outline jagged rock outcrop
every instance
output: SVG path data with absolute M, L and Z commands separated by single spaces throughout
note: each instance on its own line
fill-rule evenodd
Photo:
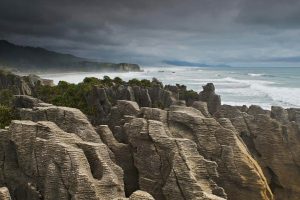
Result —
M 232 110 L 237 109 L 231 105 L 231 109 L 227 109 L 219 110 L 223 116 L 225 115 L 229 118 L 250 151 L 253 157 L 257 160 L 263 171 L 270 187 L 276 199 L 283 200 L 294 200 L 298 199 L 300 195 L 299 191 L 300 179 L 300 155 L 300 123 L 296 121 L 297 109 L 290 109 L 286 110 L 279 107 L 272 107 L 272 111 L 266 111 L 256 106 L 250 107 L 251 111 L 247 113 L 241 111 L 238 115 L 232 114 Z
M 139 189 L 138 178 L 138 172 L 134 164 L 134 161 L 132 155 L 132 149 L 129 144 L 120 143 L 116 140 L 111 131 L 107 125 L 102 125 L 97 127 L 97 131 L 99 134 L 102 140 L 110 149 L 113 153 L 117 164 L 122 168 L 124 172 L 124 175 L 125 191 L 127 197 L 135 191 Z
M 204 159 L 197 151 L 196 144 L 190 140 L 186 139 L 175 138 L 169 137 L 165 131 L 162 123 L 157 121 L 137 118 L 125 126 L 126 132 L 129 138 L 129 142 L 135 151 L 133 153 L 135 164 L 139 172 L 139 184 L 141 189 L 146 191 L 153 195 L 157 199 L 223 199 L 213 194 L 220 194 L 219 190 L 223 191 L 212 179 L 213 176 L 217 176 L 216 168 L 217 164 Z M 221 193 L 224 198 L 225 194 Z
M 168 107 L 178 100 L 178 94 L 172 92 L 168 90 L 165 90 L 158 86 L 154 86 L 148 89 L 149 95 L 151 99 L 153 107 L 165 108 Z
M 198 101 L 194 101 L 192 105 L 192 107 L 193 107 L 201 112 L 204 116 L 208 118 L 211 117 L 211 116 L 208 110 L 207 104 L 206 102 Z
M 153 107 L 166 108 L 172 105 L 177 103 L 179 98 L 178 92 L 172 92 L 166 89 L 162 88 L 161 83 L 152 82 L 153 86 L 151 87 L 132 86 L 124 85 L 113 86 L 104 88 L 98 86 L 94 86 L 92 90 L 86 96 L 87 105 L 94 109 L 94 115 L 89 117 L 93 124 L 98 125 L 105 124 L 109 123 L 111 112 L 115 112 L 111 109 L 116 105 L 118 100 L 126 100 L 133 101 L 137 102 L 139 106 L 144 107 Z
M 255 105 L 251 105 L 248 109 L 247 112 L 248 114 L 253 115 L 263 114 L 266 115 L 270 115 L 270 111 L 269 110 L 265 110 L 263 109 L 259 106 Z
M 125 163 L 122 156 L 124 152 L 131 151 L 133 163 L 134 163 L 130 169 L 126 169 L 130 175 L 136 169 L 138 172 L 138 180 L 140 189 L 147 191 L 156 199 L 220 199 L 224 198 L 233 199 L 274 199 L 262 170 L 257 163 L 251 156 L 243 142 L 240 139 L 230 121 L 224 119 L 219 122 L 212 118 L 208 118 L 200 111 L 194 108 L 182 106 L 171 106 L 169 111 L 163 110 L 156 108 L 143 108 L 138 110 L 135 103 L 127 101 L 127 106 L 136 111 L 133 112 L 119 112 L 118 119 L 112 121 L 123 121 L 117 125 L 121 128 L 121 133 L 125 139 L 120 143 L 114 139 L 105 140 L 110 149 L 118 155 L 117 163 Z M 123 111 L 122 106 L 116 106 L 115 110 Z M 111 131 L 108 138 L 113 138 Z M 106 135 L 108 131 L 103 131 Z M 120 101 L 124 104 L 126 101 Z
M 12 199 L 98 199 L 169 200 L 178 199 L 219 200 L 223 199 L 236 200 L 244 199 L 251 200 L 296 200 L 300 195 L 300 109 L 284 109 L 274 105 L 269 112 L 257 106 L 239 106 L 221 105 L 219 96 L 215 94 L 214 86 L 210 84 L 203 87 L 204 91 L 188 103 L 190 107 L 186 107 L 186 101 L 179 98 L 182 86 L 163 86 L 155 79 L 153 87 L 146 87 L 122 85 L 104 88 L 95 85 L 85 99 L 95 108 L 97 124 L 103 124 L 94 128 L 85 115 L 77 109 L 51 105 L 25 95 L 15 96 L 14 102 L 20 118 L 12 122 L 8 129 L 0 131 L 0 187 L 8 187 Z M 0 188 L 0 196 L 8 193 Z
M 5 187 L 1 187 L 0 190 L 0 200 L 11 200 L 10 194 L 8 189 Z
M 11 193 L 13 199 L 20 200 L 57 199 L 93 199 L 97 200 L 114 199 L 126 199 L 124 188 L 123 170 L 115 160 L 119 158 L 117 153 L 111 151 L 106 144 L 104 144 L 97 133 L 88 121 L 86 117 L 77 109 L 44 105 L 44 107 L 20 108 L 20 116 L 21 120 L 12 122 L 8 130 L 0 130 L 0 186 L 7 186 Z M 140 188 L 136 186 L 129 190 L 128 196 L 132 194 L 129 199 L 139 200 L 146 199 L 152 200 L 151 195 L 142 191 L 134 192 Z M 19 101 L 19 105 L 27 105 L 28 100 L 32 100 L 38 104 L 28 104 L 38 106 L 40 102 L 26 96 L 18 96 Z M 101 138 L 108 143 L 111 139 L 105 131 L 101 131 Z M 126 152 L 123 147 L 120 147 L 126 158 L 130 158 L 131 154 L 129 147 Z M 125 107 L 123 112 L 132 112 Z M 26 103 L 21 103 L 23 99 Z
M 51 104 L 46 104 L 42 101 L 40 100 L 27 95 L 15 95 L 14 98 L 14 103 L 13 101 L 14 107 L 19 108 L 26 108 L 41 107 L 48 106 Z
M 149 94 L 148 89 L 139 87 L 140 86 L 133 86 L 132 89 L 133 87 L 134 97 L 135 95 L 135 100 L 138 104 L 139 105 L 142 107 L 152 107 L 152 100 Z
M 107 117 L 111 111 L 111 109 L 112 105 L 107 95 L 105 88 L 101 88 L 94 86 L 90 93 L 86 95 L 86 100 L 88 105 L 94 109 L 94 113 L 92 119 L 91 119 L 94 124 L 103 124 L 108 120 Z
M 203 92 L 202 90 L 199 94 L 199 100 L 202 101 L 207 102 L 208 110 L 211 113 L 209 114 L 214 114 L 219 108 L 221 105 L 221 97 L 215 93 L 215 85 L 214 87 L 213 83 L 209 83 L 204 86 L 203 87 Z
M 281 107 L 277 106 L 272 106 L 271 109 L 271 116 L 274 120 L 275 119 L 283 124 L 287 124 L 289 122 L 288 111 Z
M 13 74 L 9 72 L 3 71 L 0 70 L 0 91 L 4 89 L 7 89 L 13 92 L 13 94 L 18 94 L 31 95 L 32 93 L 30 86 L 23 78 L 17 75 Z
M 8 90 L 12 92 L 13 94 L 18 95 L 33 95 L 36 85 L 40 84 L 43 85 L 48 85 L 52 86 L 54 81 L 46 79 L 39 78 L 41 77 L 35 75 L 21 76 L 14 74 L 8 71 L 2 70 L 0 68 L 0 91 L 3 90 Z
M 189 110 L 184 107 L 172 107 L 171 111 L 169 114 L 169 126 L 171 131 L 175 136 L 180 137 L 188 138 L 192 140 L 197 144 L 199 152 L 206 158 L 215 161 L 218 165 L 218 171 L 220 175 L 217 182 L 225 189 L 229 199 L 242 199 L 246 197 L 249 199 L 272 199 L 272 195 L 265 180 L 264 176 L 255 160 L 251 157 L 246 148 L 236 135 L 236 133 L 229 129 L 222 127 L 215 119 L 203 117 L 193 110 Z M 236 187 L 231 187 L 231 185 L 240 185 Z
M 122 169 L 112 162 L 107 146 L 102 143 L 92 143 L 83 140 L 73 133 L 67 133 L 62 130 L 52 122 L 13 121 L 8 131 L 1 132 L 3 148 L 5 159 L 2 166 L 3 178 L 1 182 L 6 184 L 12 193 L 15 199 L 67 199 L 71 198 L 78 199 L 108 199 L 124 196 L 122 174 Z M 3 141 L 3 134 L 7 137 Z
M 295 121 L 299 126 L 300 122 L 300 109 L 298 108 L 299 109 L 295 108 L 289 108 L 288 110 L 287 108 L 289 121 Z
M 20 118 L 24 120 L 28 120 L 36 122 L 39 121 L 49 121 L 53 122 L 64 131 L 77 134 L 80 138 L 86 141 L 95 142 L 101 142 L 99 135 L 95 131 L 93 126 L 89 123 L 87 118 L 82 112 L 77 109 L 64 107 L 59 107 L 51 105 L 50 106 L 40 107 L 35 107 L 32 109 L 25 109 L 27 108 L 20 109 Z

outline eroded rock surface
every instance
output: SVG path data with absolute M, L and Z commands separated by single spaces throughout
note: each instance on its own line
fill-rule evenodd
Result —
M 121 167 L 115 163 L 115 156 L 111 151 L 106 144 L 104 144 L 97 133 L 84 115 L 79 110 L 74 109 L 49 105 L 44 107 L 20 108 L 20 113 L 21 120 L 16 120 L 12 122 L 8 130 L 0 130 L 0 186 L 7 186 L 13 199 L 19 200 L 58 199 L 87 199 L 108 200 L 125 198 L 123 171 Z M 150 198 L 149 194 L 145 192 L 140 195 Z M 134 188 L 128 196 L 138 189 Z M 144 199 L 137 196 L 133 199 Z M 7 194 L 1 190 L 1 195 Z M 24 98 L 27 102 L 28 98 Z
M 0 69 L 0 91 L 3 90 L 8 90 L 12 92 L 13 94 L 18 95 L 32 95 L 34 94 L 36 85 L 47 85 L 52 86 L 54 81 L 46 79 L 39 78 L 41 77 L 35 75 L 21 76 L 11 73 L 11 72 Z
M 257 107 L 252 107 L 251 111 L 247 113 L 241 113 L 238 115 L 232 115 L 231 111 L 236 108 L 226 109 L 222 109 L 222 115 L 225 115 L 229 118 L 242 139 L 247 146 L 253 157 L 257 160 L 263 171 L 269 185 L 276 199 L 283 200 L 294 200 L 299 199 L 300 193 L 299 187 L 300 183 L 300 130 L 299 128 L 300 124 L 297 120 L 297 109 L 290 109 L 286 110 L 279 107 L 272 107 L 271 113 L 262 109 L 256 106 Z
M 10 194 L 8 189 L 5 187 L 1 187 L 0 190 L 0 200 L 11 200 Z
M 104 125 L 93 127 L 86 116 L 77 109 L 56 106 L 42 102 L 29 96 L 16 96 L 15 103 L 20 119 L 12 122 L 8 129 L 0 130 L 0 187 L 6 187 L 10 191 L 0 188 L 0 197 L 10 194 L 13 200 L 68 199 L 161 200 L 220 200 L 224 199 L 235 200 L 245 199 L 250 200 L 298 200 L 300 195 L 300 115 L 299 109 L 285 109 L 273 106 L 270 112 L 257 106 L 244 107 L 221 105 L 212 85 L 206 85 L 201 95 L 203 99 L 190 102 L 191 107 L 185 106 L 185 102 L 178 99 L 178 87 L 170 87 L 164 92 L 160 86 L 151 91 L 140 88 L 119 87 L 117 91 L 94 87 L 94 96 L 89 97 L 99 108 L 99 119 Z M 166 109 L 147 107 L 157 103 L 157 99 L 167 105 Z M 147 97 L 144 106 L 140 107 L 143 97 Z M 111 95 L 117 98 L 110 99 Z
M 202 101 L 207 102 L 208 110 L 211 113 L 209 114 L 214 114 L 219 108 L 221 105 L 221 97 L 215 93 L 215 87 L 213 83 L 209 83 L 204 86 L 203 87 L 203 92 L 202 90 L 199 94 L 199 100 Z
M 251 155 L 229 119 L 225 119 L 217 121 L 213 118 L 207 118 L 201 111 L 191 107 L 181 106 L 171 106 L 169 110 L 163 110 L 155 108 L 142 108 L 136 112 L 119 113 L 118 117 L 124 121 L 120 124 L 121 132 L 127 138 L 122 142 L 127 144 L 131 148 L 134 165 L 138 172 L 138 180 L 140 189 L 150 193 L 156 199 L 250 199 L 273 199 L 273 195 L 261 168 Z M 124 144 L 112 139 L 106 142 L 112 151 L 120 150 Z M 115 110 L 124 110 L 117 107 L 116 105 Z M 124 162 L 120 157 L 118 162 Z M 133 105 L 129 101 L 127 105 Z
M 17 199 L 68 199 L 72 198 L 77 199 L 110 199 L 113 197 L 124 196 L 122 173 L 122 169 L 111 161 L 109 151 L 106 145 L 102 143 L 93 143 L 84 141 L 74 134 L 65 132 L 52 122 L 34 122 L 33 121 L 13 121 L 8 131 L 0 133 L 6 137 L 2 142 L 5 159 L 2 166 L 3 178 L 1 182 L 7 184 L 13 196 Z

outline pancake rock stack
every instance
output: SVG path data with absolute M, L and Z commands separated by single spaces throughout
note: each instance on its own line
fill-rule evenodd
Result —
M 300 113 L 300 109 L 285 109 L 273 106 L 270 112 L 256 106 L 244 107 L 221 105 L 221 99 L 215 92 L 213 84 L 208 84 L 200 94 L 186 105 L 178 96 L 178 88 L 169 86 L 165 88 L 120 87 L 116 90 L 111 88 L 95 88 L 88 98 L 89 102 L 99 107 L 98 123 L 91 124 L 82 112 L 74 108 L 60 107 L 45 103 L 28 96 L 16 96 L 15 105 L 18 109 L 19 120 L 14 120 L 8 128 L 0 131 L 0 199 L 32 200 L 51 199 L 144 200 L 244 200 L 297 200 L 300 195 Z M 164 103 L 165 110 L 152 105 L 154 101 Z

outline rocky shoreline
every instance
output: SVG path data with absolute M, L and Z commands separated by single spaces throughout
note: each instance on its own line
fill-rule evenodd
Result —
M 300 109 L 275 107 L 267 111 L 257 106 L 244 107 L 226 105 L 222 105 L 220 96 L 216 94 L 213 83 L 206 84 L 199 94 L 188 90 L 182 85 L 164 86 L 156 79 L 148 82 L 127 82 L 113 81 L 106 85 L 93 85 L 84 95 L 86 104 L 94 109 L 92 113 L 83 114 L 79 109 L 53 105 L 48 102 L 33 97 L 38 95 L 37 84 L 53 87 L 51 82 L 38 79 L 16 77 L 8 79 L 1 76 L 0 89 L 9 89 L 14 91 L 13 107 L 18 114 L 18 120 L 13 120 L 9 126 L 0 131 L 0 199 L 23 199 L 27 200 L 48 199 L 121 199 L 140 200 L 144 199 L 171 200 L 206 199 L 219 200 L 223 199 L 236 200 L 244 199 L 249 200 L 298 200 L 300 195 Z

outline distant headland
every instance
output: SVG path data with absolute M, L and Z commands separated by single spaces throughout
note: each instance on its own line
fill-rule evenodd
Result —
M 77 57 L 73 55 L 69 54 L 65 54 L 52 51 L 42 48 L 38 47 L 22 46 L 16 45 L 5 40 L 0 40 L 0 68 L 4 68 L 19 72 L 71 72 L 78 71 L 82 72 L 93 71 L 122 71 L 126 72 L 133 71 L 141 71 L 140 66 L 136 64 L 124 63 L 117 63 L 101 62 L 93 61 L 89 59 Z

